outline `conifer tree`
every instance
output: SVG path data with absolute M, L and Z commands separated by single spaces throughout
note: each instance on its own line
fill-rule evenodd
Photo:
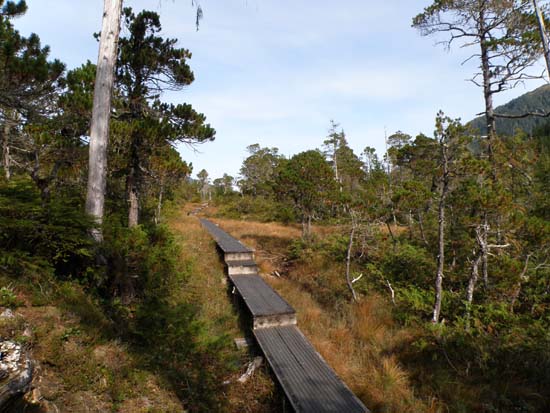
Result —
M 21 132 L 24 125 L 48 115 L 55 110 L 55 100 L 64 66 L 59 60 L 48 61 L 50 47 L 41 45 L 40 39 L 36 34 L 32 34 L 28 37 L 24 37 L 13 27 L 12 20 L 24 14 L 27 9 L 25 1 L 13 2 L 0 0 L 0 133 L 2 144 L 2 164 L 7 180 L 11 175 L 12 163 L 23 154 L 14 152 L 13 144 L 14 140 L 20 141 L 24 138 Z
M 192 56 L 187 49 L 176 47 L 177 39 L 166 39 L 158 35 L 162 29 L 159 14 L 145 10 L 135 15 L 131 8 L 125 8 L 123 12 L 124 24 L 129 33 L 120 39 L 116 75 L 122 107 L 118 109 L 120 120 L 127 123 L 129 127 L 127 163 L 126 168 L 126 191 L 128 199 L 128 225 L 132 227 L 138 224 L 141 194 L 148 168 L 148 161 L 154 148 L 179 143 L 194 144 L 214 140 L 215 130 L 205 123 L 205 116 L 198 113 L 188 104 L 173 105 L 161 102 L 160 97 L 163 92 L 169 90 L 181 90 L 194 81 L 194 75 L 186 61 Z

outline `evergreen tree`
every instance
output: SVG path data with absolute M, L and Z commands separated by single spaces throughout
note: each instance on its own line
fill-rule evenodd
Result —
M 120 120 L 128 123 L 128 147 L 126 169 L 126 191 L 128 199 L 128 226 L 138 225 L 141 194 L 143 190 L 144 176 L 148 168 L 148 160 L 155 148 L 180 142 L 191 144 L 200 143 L 214 139 L 215 131 L 205 123 L 205 116 L 198 113 L 188 104 L 167 104 L 160 101 L 160 95 L 167 90 L 181 90 L 195 79 L 187 61 L 192 55 L 187 49 L 176 47 L 177 39 L 165 39 L 158 35 L 162 30 L 159 15 L 153 12 L 145 11 L 135 14 L 130 7 L 122 11 L 128 34 L 120 39 L 116 74 L 121 103 L 119 114 Z
M 275 171 L 282 159 L 278 152 L 278 148 L 273 147 L 269 148 L 267 147 L 263 148 L 258 144 L 254 144 L 247 147 L 247 151 L 250 155 L 244 160 L 240 172 L 240 177 L 238 184 L 243 194 L 247 195 L 269 197 L 273 195 L 273 181 Z
M 330 165 L 319 151 L 311 150 L 296 155 L 287 161 L 282 162 L 277 169 L 276 180 L 276 191 L 279 196 L 291 202 L 302 222 L 302 234 L 304 239 L 309 239 L 311 235 L 311 223 L 314 218 L 320 218 L 327 206 L 331 201 L 336 186 L 332 169 Z
M 48 61 L 50 51 L 48 46 L 42 46 L 39 37 L 35 34 L 31 34 L 28 38 L 24 37 L 13 27 L 12 19 L 22 15 L 27 9 L 26 3 L 22 1 L 16 2 L 9 1 L 4 4 L 4 0 L 0 2 L 0 133 L 2 145 L 2 165 L 6 179 L 10 178 L 13 163 L 19 164 L 18 160 L 26 154 L 16 151 L 26 144 L 14 146 L 14 142 L 28 141 L 28 137 L 22 133 L 23 126 L 44 120 L 56 110 L 56 100 L 59 84 L 65 66 L 58 60 Z M 23 169 L 29 170 L 28 166 L 23 164 Z

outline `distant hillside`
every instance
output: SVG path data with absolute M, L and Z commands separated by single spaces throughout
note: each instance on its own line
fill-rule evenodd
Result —
M 516 114 L 520 114 L 528 112 L 550 112 L 550 85 L 544 85 L 532 91 L 527 93 L 495 109 L 495 113 Z M 528 117 L 521 119 L 497 119 L 497 133 L 505 135 L 512 135 L 518 128 L 530 134 L 536 128 L 550 121 L 550 118 L 534 117 Z M 471 121 L 470 125 L 479 131 L 484 136 L 487 132 L 484 115 Z

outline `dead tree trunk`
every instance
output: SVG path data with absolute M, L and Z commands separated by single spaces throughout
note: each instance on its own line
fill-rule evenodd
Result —
M 484 217 L 482 229 L 480 249 L 482 254 L 482 269 L 484 288 L 488 289 L 489 284 L 488 277 L 488 248 L 487 250 L 489 228 L 487 220 L 487 214 L 485 214 Z
M 448 155 L 448 150 L 445 142 L 441 140 L 440 144 L 443 173 L 441 178 L 439 203 L 438 210 L 438 245 L 437 266 L 437 270 L 435 286 L 435 299 L 432 322 L 438 324 L 441 310 L 442 292 L 442 283 L 444 276 L 445 246 L 445 217 L 446 199 L 449 189 L 449 178 Z
M 157 205 L 157 209 L 156 213 L 155 222 L 157 225 L 160 224 L 161 220 L 161 212 L 163 199 L 164 189 L 164 179 L 161 179 L 160 187 Z
M 128 208 L 128 227 L 131 228 L 137 226 L 139 222 L 139 197 L 136 179 L 135 172 L 131 171 L 128 177 L 127 182 Z
M 429 246 L 429 244 L 426 238 L 425 234 L 423 221 L 422 212 L 419 211 L 417 215 L 418 216 L 418 220 L 419 228 L 421 236 L 423 243 L 427 246 Z
M 116 62 L 118 40 L 120 29 L 120 18 L 122 6 L 122 0 L 104 0 L 104 9 L 95 84 L 90 134 L 89 157 L 89 165 L 86 204 L 86 212 L 95 218 L 97 223 L 101 225 L 104 213 L 104 202 L 106 186 L 107 164 L 107 149 L 109 133 L 109 123 L 111 107 L 111 96 L 114 79 L 114 70 Z M 92 230 L 92 236 L 97 242 L 101 242 L 103 238 L 101 227 Z
M 413 229 L 414 220 L 412 210 L 409 210 L 408 214 L 408 218 L 409 240 L 411 240 L 414 238 Z
M 466 318 L 467 324 L 469 327 L 469 323 L 471 311 L 471 307 L 476 284 L 479 277 L 479 267 L 481 263 L 483 254 L 482 249 L 482 229 L 478 226 L 475 231 L 476 231 L 476 240 L 478 244 L 477 252 L 474 254 L 474 258 L 472 262 L 470 277 L 466 293 Z
M 532 1 L 537 19 L 542 43 L 543 45 L 544 54 L 546 65 L 547 71 L 547 75 L 550 81 L 550 54 L 549 41 L 547 33 L 545 27 L 544 19 L 542 14 L 539 8 L 537 0 L 532 0 Z
M 2 163 L 6 179 L 9 180 L 11 177 L 11 171 L 10 144 L 9 140 L 11 131 L 11 125 L 9 120 L 6 115 L 5 122 L 3 128 L 2 135 Z
M 479 277 L 479 266 L 482 265 L 483 277 L 486 277 L 487 265 L 487 258 L 491 249 L 500 248 L 505 248 L 509 247 L 509 244 L 488 244 L 487 240 L 488 228 L 487 224 L 481 224 L 476 227 L 475 231 L 476 235 L 475 235 L 477 246 L 477 251 L 473 259 L 469 283 L 467 289 L 466 297 L 467 303 L 467 310 L 466 314 L 468 321 L 470 316 L 470 311 L 476 284 Z
M 528 275 L 527 277 L 527 273 L 529 266 L 529 261 L 531 257 L 532 254 L 528 254 L 526 257 L 523 270 L 519 276 L 519 278 L 513 293 L 510 305 L 510 310 L 513 312 L 515 304 L 520 295 L 521 291 L 522 283 L 527 282 L 529 279 Z
M 354 240 L 355 233 L 358 223 L 356 214 L 350 209 L 351 224 L 351 228 L 350 232 L 346 258 L 346 282 L 350 291 L 353 299 L 356 303 L 358 301 L 356 292 L 355 292 L 351 278 L 350 273 L 351 256 Z

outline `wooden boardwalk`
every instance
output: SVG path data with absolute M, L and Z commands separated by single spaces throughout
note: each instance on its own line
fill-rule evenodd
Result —
M 290 402 L 296 412 L 326 413 L 333 412 L 360 413 L 369 411 L 348 388 L 315 350 L 307 339 L 296 326 L 282 326 L 254 330 L 254 334 L 269 363 L 278 379 Z
M 254 252 L 226 233 L 215 224 L 205 219 L 201 219 L 201 223 L 212 235 L 223 254 L 227 267 L 229 279 L 241 297 L 253 321 L 253 333 L 295 412 L 300 413 L 368 413 L 369 411 L 336 374 L 316 351 L 308 340 L 296 326 L 295 310 L 258 275 L 257 267 L 254 261 Z

